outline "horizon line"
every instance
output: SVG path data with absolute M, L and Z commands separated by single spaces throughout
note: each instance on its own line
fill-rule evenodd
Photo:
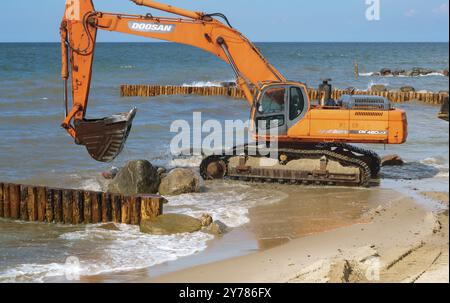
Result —
M 449 41 L 252 41 L 252 43 L 449 43 Z M 113 43 L 122 44 L 126 43 L 147 44 L 151 43 L 158 44 L 168 43 L 183 44 L 179 43 L 167 41 L 99 41 L 98 43 Z M 0 41 L 1 44 L 25 43 L 46 43 L 59 44 L 61 41 Z

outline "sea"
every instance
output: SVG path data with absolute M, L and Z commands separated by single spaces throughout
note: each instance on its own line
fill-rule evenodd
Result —
M 116 167 L 122 167 L 128 160 L 144 159 L 169 168 L 182 166 L 197 169 L 202 158 L 171 156 L 170 143 L 174 135 L 169 131 L 173 120 L 192 121 L 193 112 L 201 112 L 204 120 L 248 120 L 249 112 L 246 102 L 220 97 L 182 96 L 162 96 L 151 98 L 121 98 L 119 89 L 121 84 L 142 84 L 210 86 L 234 80 L 231 68 L 214 56 L 191 47 L 169 43 L 99 43 L 96 49 L 93 79 L 88 111 L 88 118 L 97 118 L 128 111 L 137 106 L 138 114 L 124 151 L 113 163 L 105 164 L 93 161 L 82 146 L 77 146 L 59 125 L 64 117 L 63 84 L 60 78 L 60 49 L 57 43 L 0 44 L 0 181 L 94 190 L 102 190 L 106 183 L 100 172 Z M 81 226 L 66 226 L 16 222 L 0 219 L 0 282 L 43 282 L 66 275 L 73 270 L 75 260 L 77 274 L 84 276 L 118 273 L 142 269 L 192 256 L 205 250 L 213 237 L 202 232 L 169 236 L 151 236 L 140 233 L 137 227 L 120 225 L 120 231 L 106 231 L 95 225 Z M 336 88 L 354 87 L 363 91 L 375 84 L 385 84 L 390 90 L 412 85 L 418 91 L 449 91 L 449 80 L 441 71 L 449 68 L 449 43 L 256 43 L 264 55 L 287 79 L 304 82 L 311 87 L 317 87 L 323 79 L 330 78 Z M 449 152 L 449 123 L 437 119 L 439 107 L 415 102 L 396 105 L 406 110 L 409 120 L 409 138 L 406 144 L 398 146 L 366 145 L 381 155 L 398 154 L 407 162 L 404 167 L 383 169 L 380 187 L 393 189 L 410 194 L 418 190 L 448 190 Z M 224 181 L 204 184 L 202 193 L 171 197 L 165 211 L 199 216 L 206 211 L 232 228 L 239 228 L 249 223 L 249 210 L 258 205 L 277 203 L 286 196 L 282 190 Z M 384 68 L 409 70 L 417 66 L 437 71 L 427 76 L 411 77 L 379 77 L 372 74 Z M 355 77 L 354 64 L 359 66 L 359 76 Z M 319 195 L 322 188 L 310 188 Z

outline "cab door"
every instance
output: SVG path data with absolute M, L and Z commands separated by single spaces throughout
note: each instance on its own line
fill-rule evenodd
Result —
M 288 123 L 289 122 L 286 115 L 288 110 L 289 86 L 270 86 L 263 91 L 260 99 L 257 103 L 255 117 L 255 129 L 259 134 L 263 132 L 270 134 L 281 136 L 287 135 Z
M 310 124 L 309 114 L 310 107 L 309 100 L 307 95 L 306 90 L 303 86 L 291 86 L 289 90 L 289 110 L 287 114 L 288 120 L 288 137 L 293 138 L 299 138 L 308 137 L 310 134 L 311 125 Z

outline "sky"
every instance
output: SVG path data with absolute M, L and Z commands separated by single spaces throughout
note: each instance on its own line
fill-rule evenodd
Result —
M 258 42 L 449 42 L 449 0 L 443 0 L 159 0 L 165 3 L 196 11 L 219 12 L 226 14 L 232 25 L 253 41 Z M 2 16 L 0 23 L 0 42 L 59 42 L 59 25 L 65 8 L 65 0 L 0 0 L 0 9 Z M 150 12 L 156 16 L 167 16 L 167 14 L 136 5 L 128 0 L 93 0 L 97 11 L 142 14 Z M 147 42 L 152 40 L 116 33 L 100 32 L 98 42 Z M 375 1 L 379 1 L 379 11 L 376 7 Z M 366 18 L 369 11 L 369 19 L 378 19 L 370 21 Z

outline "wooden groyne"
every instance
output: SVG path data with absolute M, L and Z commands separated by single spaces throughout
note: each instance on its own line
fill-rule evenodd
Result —
M 163 95 L 189 95 L 212 96 L 224 96 L 237 99 L 245 99 L 244 94 L 238 87 L 201 87 L 179 86 L 140 85 L 122 85 L 120 89 L 121 97 L 151 97 Z M 448 97 L 448 93 L 399 92 L 389 91 L 382 92 L 374 91 L 355 91 L 354 94 L 359 95 L 375 95 L 388 98 L 391 102 L 402 103 L 412 101 L 419 101 L 436 105 L 442 105 L 446 97 Z M 332 99 L 338 99 L 343 95 L 348 94 L 348 90 L 334 89 L 332 95 Z M 317 89 L 308 89 L 309 99 L 314 100 L 319 99 L 319 93 Z
M 166 201 L 163 197 L 154 195 L 126 196 L 101 192 L 97 192 L 67 189 L 61 189 L 38 186 L 23 185 L 7 183 L 0 183 L 0 217 L 9 219 L 36 222 L 56 223 L 65 224 L 94 224 L 111 222 L 124 224 L 139 225 L 141 220 L 155 218 L 163 214 L 163 205 Z

